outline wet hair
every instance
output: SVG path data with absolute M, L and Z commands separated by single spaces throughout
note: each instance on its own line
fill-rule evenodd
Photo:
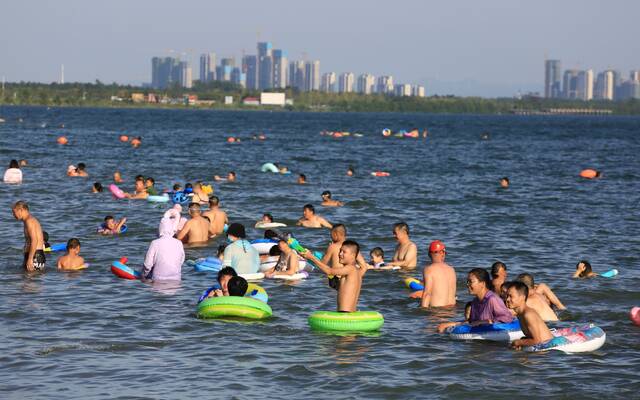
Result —
M 70 238 L 67 243 L 66 248 L 68 250 L 81 247 L 80 246 L 80 242 L 79 239 L 75 238 Z
M 181 184 L 177 183 L 173 185 L 173 189 L 174 191 L 178 191 L 182 186 Z
M 273 223 L 273 218 L 272 214 L 268 213 L 265 213 L 264 212 L 263 217 L 267 217 L 271 223 L 272 221 Z
M 513 288 L 520 294 L 525 296 L 525 301 L 528 297 L 529 291 L 529 289 L 525 283 L 517 281 L 513 282 L 510 282 L 510 285 L 508 289 Z
M 115 218 L 111 215 L 107 215 L 106 217 L 105 215 L 104 222 L 110 221 L 108 220 L 112 220 Z
M 154 178 L 150 177 L 148 177 L 147 176 L 146 181 L 151 181 L 152 185 L 156 184 L 155 183 L 155 182 Z
M 587 277 L 592 271 L 592 267 L 590 263 L 586 260 L 580 260 L 576 266 L 576 270 L 581 262 L 583 265 L 584 263 L 585 269 L 579 276 L 580 278 Z
M 209 205 L 212 206 L 218 206 L 220 201 L 218 197 L 216 196 L 211 196 L 209 199 Z
M 331 198 L 332 195 L 330 191 L 326 190 L 328 191 L 323 191 L 321 195 L 321 197 L 328 196 L 326 197 Z
M 410 233 L 409 225 L 404 222 L 399 222 L 395 224 L 394 224 L 393 228 L 394 232 L 396 230 L 402 230 L 408 234 Z
M 135 181 L 144 181 L 144 176 L 142 175 L 138 175 L 135 177 Z
M 343 224 L 335 224 L 331 229 L 331 231 L 342 232 L 342 233 L 345 237 L 347 234 L 347 230 L 345 225 Z
M 218 257 L 221 255 L 223 255 L 225 250 L 227 246 L 226 242 L 225 244 L 220 244 L 217 249 L 217 253 L 216 253 Z
M 523 274 L 519 274 L 516 278 L 516 281 L 519 282 L 524 283 L 529 289 L 533 289 L 535 284 L 534 283 L 534 279 L 532 275 L 528 273 L 521 273 Z
M 349 166 L 348 169 L 348 171 L 355 172 L 355 170 L 353 166 Z
M 264 237 L 266 239 L 279 238 L 279 235 L 274 231 L 270 229 L 266 229 L 268 230 L 265 230 Z
M 13 206 L 13 209 L 23 209 L 28 211 L 29 209 L 28 204 L 26 201 L 20 200 L 16 202 L 15 202 Z
M 384 251 L 379 247 L 375 247 L 370 251 L 370 255 L 375 256 L 384 257 Z
M 78 163 L 77 168 L 77 170 L 81 170 L 84 171 L 86 167 L 86 164 L 84 163 Z
M 315 214 L 315 209 L 313 205 L 311 204 L 306 204 L 305 206 L 304 204 L 303 210 L 306 209 L 310 211 Z
M 306 181 L 306 175 L 304 174 L 299 174 L 299 177 L 304 180 Z
M 233 276 L 229 281 L 227 285 L 228 291 L 230 296 L 234 296 L 243 297 L 246 293 L 248 288 L 248 284 L 246 280 L 239 276 Z
M 14 160 L 11 160 L 9 164 L 9 168 L 18 168 L 19 170 L 19 164 L 17 160 L 13 159 Z
M 218 271 L 217 277 L 217 281 L 220 282 L 221 278 L 226 275 L 229 276 L 235 277 L 237 276 L 237 272 L 231 267 L 225 267 Z
M 231 171 L 230 170 L 229 175 L 233 175 L 235 178 L 236 174 L 235 171 Z
M 342 245 L 342 247 L 346 247 L 349 248 L 354 251 L 356 257 L 357 257 L 360 251 L 360 247 L 358 243 L 356 241 L 350 240 L 345 240 Z
M 493 286 L 491 281 L 490 276 L 486 269 L 482 268 L 473 268 L 473 269 L 469 271 L 469 275 L 472 275 L 476 277 L 480 282 L 484 282 L 487 289 L 489 290 L 493 290 Z
M 496 262 L 491 265 L 491 276 L 495 278 L 496 277 L 498 276 L 498 272 L 502 269 L 504 269 L 504 271 L 507 271 L 507 266 L 503 263 L 499 261 Z
M 97 192 L 101 192 L 103 191 L 103 187 L 101 183 L 100 182 L 95 182 L 93 185 L 93 189 L 94 187 Z
M 511 286 L 513 286 L 514 281 L 508 281 L 510 282 L 506 282 L 501 285 L 501 292 L 497 294 L 503 299 L 504 302 L 506 299 L 506 294 Z M 505 294 L 504 296 L 502 295 Z
M 508 183 L 510 183 L 510 181 L 508 177 L 503 177 L 499 180 L 501 181 L 503 180 L 507 182 Z
M 278 247 L 280 246 L 274 244 L 269 250 L 269 256 L 279 256 L 282 254 L 282 250 Z
M 194 202 L 190 202 L 188 206 L 189 212 L 194 211 L 200 212 L 201 209 L 200 204 Z

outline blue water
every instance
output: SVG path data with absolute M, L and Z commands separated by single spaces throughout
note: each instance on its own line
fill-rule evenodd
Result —
M 640 304 L 638 263 L 640 246 L 640 117 L 555 117 L 430 115 L 426 114 L 241 112 L 0 107 L 0 166 L 14 159 L 28 159 L 22 186 L 0 185 L 0 398 L 285 398 L 473 398 L 540 397 L 636 397 L 640 360 L 640 329 L 629 322 L 629 308 Z M 122 256 L 139 266 L 166 206 L 139 201 L 116 201 L 108 194 L 90 194 L 94 180 L 108 186 L 116 169 L 125 177 L 124 190 L 131 190 L 135 174 L 154 177 L 160 188 L 235 171 L 239 182 L 213 185 L 232 221 L 251 227 L 267 210 L 278 220 L 293 226 L 306 203 L 313 203 L 328 220 L 347 224 L 349 237 L 359 241 L 365 251 L 380 245 L 390 258 L 394 247 L 392 224 L 401 220 L 410 224 L 412 237 L 419 247 L 419 266 L 426 264 L 428 242 L 440 238 L 448 248 L 447 261 L 457 268 L 459 304 L 456 310 L 421 310 L 401 281 L 420 272 L 370 272 L 365 276 L 359 308 L 381 311 L 386 323 L 378 335 L 335 335 L 310 332 L 306 319 L 313 311 L 335 309 L 335 293 L 318 272 L 298 284 L 264 281 L 275 317 L 265 322 L 202 321 L 195 317 L 195 305 L 199 295 L 214 279 L 185 267 L 180 287 L 162 287 L 121 280 L 109 273 L 109 263 Z M 456 342 L 434 331 L 439 322 L 460 317 L 463 304 L 470 299 L 463 285 L 469 268 L 488 267 L 498 259 L 507 264 L 511 278 L 525 271 L 551 286 L 569 310 L 561 313 L 561 326 L 592 321 L 607 332 L 607 343 L 591 354 L 525 354 L 494 343 Z M 21 271 L 22 225 L 11 216 L 10 205 L 24 198 L 55 244 L 77 236 L 91 268 L 81 273 L 59 273 L 53 268 L 32 277 Z M 128 217 L 129 233 L 117 238 L 99 237 L 94 231 L 106 214 Z M 574 280 L 570 277 L 579 259 L 588 259 L 598 273 L 616 267 L 621 273 L 613 279 Z M 327 230 L 290 228 L 303 245 L 322 251 L 330 239 Z M 381 129 L 429 128 L 429 139 L 382 138 Z M 295 173 L 289 176 L 259 173 L 263 162 L 281 162 Z M 86 162 L 90 178 L 66 178 L 67 165 Z M 323 189 L 347 205 L 329 210 L 318 206 Z M 603 179 L 588 181 L 578 178 L 579 171 L 589 166 L 604 171 Z M 322 130 L 361 132 L 364 136 L 335 139 L 319 135 Z M 138 150 L 117 141 L 120 134 L 142 136 L 143 144 Z M 204 249 L 186 249 L 187 259 L 213 255 L 217 242 Z M 508 176 L 512 186 L 505 191 L 497 186 L 499 177 Z M 55 139 L 63 133 L 71 140 L 69 146 L 58 146 Z M 309 185 L 295 185 L 297 173 L 306 173 Z M 391 177 L 374 178 L 370 171 L 390 171 Z M 230 134 L 244 138 L 241 144 L 227 144 Z M 267 141 L 250 140 L 256 133 L 266 133 Z M 355 178 L 344 174 L 350 164 L 356 168 Z M 248 235 L 258 237 L 262 232 L 249 228 Z M 480 140 L 482 132 L 490 132 L 490 140 Z M 49 266 L 55 266 L 56 256 L 49 256 Z

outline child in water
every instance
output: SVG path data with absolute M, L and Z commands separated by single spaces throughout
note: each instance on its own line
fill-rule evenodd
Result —
M 109 215 L 104 218 L 104 221 L 98 229 L 98 233 L 104 235 L 110 235 L 117 234 L 121 233 L 122 228 L 128 219 L 124 218 L 123 217 L 120 221 L 116 221 L 113 216 Z
M 576 270 L 574 274 L 573 273 L 573 278 L 589 278 L 593 277 L 598 276 L 598 274 L 592 271 L 592 267 L 588 261 L 584 260 L 581 260 L 576 266 Z
M 57 264 L 57 268 L 60 270 L 65 270 L 69 271 L 78 270 L 82 269 L 87 268 L 84 261 L 83 257 L 79 256 L 80 250 L 80 241 L 76 238 L 71 238 L 67 243 L 67 250 L 64 256 L 59 258 Z
M 385 266 L 384 257 L 384 253 L 381 247 L 375 247 L 375 248 L 371 250 L 370 254 L 371 260 L 370 264 L 376 269 L 380 268 Z

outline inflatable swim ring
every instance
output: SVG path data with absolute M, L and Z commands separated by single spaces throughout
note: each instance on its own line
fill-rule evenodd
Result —
M 552 330 L 554 338 L 546 342 L 536 345 L 522 347 L 523 351 L 530 352 L 537 352 L 553 350 L 559 350 L 568 353 L 574 353 L 591 352 L 596 350 L 603 346 L 606 340 L 606 333 L 600 328 L 592 324 L 588 325 Z
M 114 184 L 110 184 L 109 187 L 109 189 L 113 196 L 118 199 L 122 199 L 125 198 L 125 194 L 124 193 L 118 186 Z
M 638 326 L 640 326 L 640 307 L 633 307 L 630 312 L 630 318 L 633 323 Z
M 219 258 L 215 257 L 208 257 L 204 258 L 198 259 L 189 263 L 193 265 L 195 272 L 218 272 L 222 267 L 222 262 Z
M 224 297 L 218 297 L 208 298 L 199 303 L 197 309 L 197 316 L 200 318 L 216 318 L 235 317 L 251 319 L 264 319 L 272 316 L 272 310 L 270 306 L 262 301 L 247 297 L 242 297 L 226 296 Z
M 390 129 L 386 128 L 382 130 L 382 135 L 386 137 L 392 136 L 391 135 L 392 133 Z
M 45 252 L 51 252 L 66 251 L 67 247 L 67 244 L 65 243 L 58 243 L 51 245 L 51 246 L 44 249 Z
M 123 234 L 127 232 L 128 230 L 128 228 L 126 224 L 121 226 L 120 231 L 119 233 L 112 233 L 115 234 Z M 97 229 L 98 232 L 103 229 L 106 229 L 106 227 L 105 223 L 102 223 Z M 66 244 L 65 246 L 65 251 L 66 249 Z
M 381 171 L 374 171 L 376 172 L 371 172 L 372 177 L 373 176 L 380 177 L 386 177 L 390 176 L 390 174 L 389 172 Z
M 291 275 L 281 274 L 272 276 L 271 279 L 287 280 L 291 281 L 296 280 L 302 280 L 308 278 L 309 274 L 305 271 L 304 271 Z
M 600 274 L 601 277 L 610 278 L 617 276 L 619 272 L 618 271 L 617 269 L 612 269 L 610 270 Z
M 261 262 L 260 267 L 260 272 L 264 272 L 275 267 L 279 259 L 279 256 L 271 256 Z M 311 265 L 304 259 L 299 258 L 299 262 L 298 271 L 300 272 L 305 271 L 310 272 L 313 270 L 313 266 Z
M 255 228 L 262 229 L 268 229 L 273 228 L 286 227 L 287 225 L 283 223 L 276 222 L 266 223 L 265 223 L 261 221 L 255 224 Z
M 266 163 L 261 166 L 261 172 L 267 172 L 278 173 L 279 171 L 277 167 L 272 163 Z
M 160 203 L 164 203 L 169 202 L 170 199 L 168 195 L 150 195 L 147 197 L 147 201 L 152 202 Z
M 212 194 L 214 190 L 212 186 L 213 185 L 207 185 L 201 184 L 201 187 L 204 193 L 208 195 Z
M 424 287 L 421 281 L 415 278 L 407 278 L 403 281 L 407 287 L 413 291 L 420 291 L 424 290 Z
M 361 311 L 345 313 L 343 312 L 320 311 L 312 314 L 308 317 L 308 323 L 313 330 L 330 331 L 366 332 L 379 330 L 384 325 L 384 318 L 379 312 L 371 311 Z
M 171 196 L 171 200 L 173 204 L 179 204 L 184 205 L 188 204 L 191 200 L 191 197 L 186 193 L 182 191 L 176 191 L 178 192 L 174 192 Z
M 518 319 L 514 319 L 511 323 L 498 323 L 473 326 L 466 324 L 456 326 L 448 328 L 446 331 L 452 339 L 459 340 L 482 340 L 508 342 L 524 337 Z
M 598 177 L 598 171 L 597 171 L 593 169 L 585 169 L 581 171 L 579 175 L 583 178 L 588 179 L 593 179 L 597 177 Z
M 268 254 L 271 248 L 271 247 L 279 245 L 277 240 L 267 239 L 257 239 L 250 242 L 253 247 L 257 250 L 259 254 Z
M 254 273 L 238 274 L 238 276 L 240 276 L 244 278 L 244 279 L 248 281 L 253 280 L 261 280 L 265 278 L 264 273 L 258 272 L 259 273 Z
M 136 280 L 141 278 L 140 272 L 134 270 L 126 265 L 120 261 L 113 261 L 111 268 L 111 272 L 120 278 L 125 279 L 132 280 Z
M 245 297 L 249 297 L 258 300 L 265 302 L 263 303 L 268 303 L 268 296 L 265 290 L 260 286 L 254 283 L 249 283 Z M 216 283 L 214 285 L 203 292 L 198 301 L 199 303 L 206 299 L 210 292 L 215 291 L 213 290 L 221 289 L 220 285 Z

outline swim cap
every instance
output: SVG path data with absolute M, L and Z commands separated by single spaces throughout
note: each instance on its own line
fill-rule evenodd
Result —
M 434 253 L 440 251 L 445 251 L 446 249 L 444 243 L 439 240 L 432 241 L 429 247 L 429 253 Z

